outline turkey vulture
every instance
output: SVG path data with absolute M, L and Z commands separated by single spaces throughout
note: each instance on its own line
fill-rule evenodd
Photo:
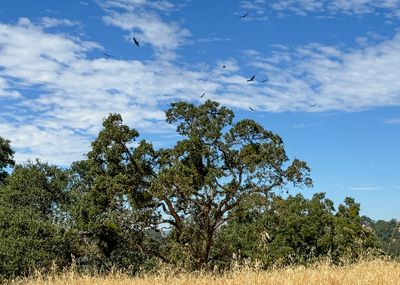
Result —
M 140 45 L 140 44 L 136 38 L 134 37 L 132 37 L 133 41 L 134 41 L 135 45 L 139 47 Z
M 255 75 L 254 75 L 249 79 L 246 81 L 249 82 L 254 81 L 255 77 Z
M 108 58 L 114 58 L 114 56 L 106 53 L 104 53 L 102 54 Z

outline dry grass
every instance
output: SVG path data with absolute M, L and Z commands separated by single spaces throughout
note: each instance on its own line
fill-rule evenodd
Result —
M 47 284 L 62 285 L 70 284 L 77 285 L 84 285 L 95 284 L 99 285 L 134 284 L 142 285 L 157 284 L 203 285 L 214 284 L 218 285 L 227 284 L 241 285 L 246 284 L 264 284 L 262 285 L 272 284 L 276 285 L 285 284 L 307 285 L 312 284 L 328 284 L 332 285 L 347 284 L 372 284 L 377 285 L 382 284 L 400 284 L 400 263 L 380 260 L 361 262 L 357 264 L 340 267 L 333 267 L 323 264 L 316 265 L 311 267 L 294 267 L 282 269 L 276 269 L 268 271 L 262 271 L 249 268 L 243 268 L 240 270 L 234 270 L 221 276 L 203 273 L 195 274 L 173 274 L 172 271 L 162 271 L 157 274 L 139 277 L 129 277 L 123 274 L 114 273 L 108 276 L 101 277 L 85 276 L 79 275 L 71 271 L 61 275 L 47 276 L 48 277 L 40 276 L 25 280 L 16 281 L 12 284 L 41 285 Z

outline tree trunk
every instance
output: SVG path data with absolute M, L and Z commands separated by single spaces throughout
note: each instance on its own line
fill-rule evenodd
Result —
M 199 258 L 197 267 L 200 269 L 207 265 L 207 264 L 209 260 L 209 255 L 212 244 L 213 239 L 213 231 L 210 231 L 205 234 L 205 238 L 202 245 L 200 254 L 200 258 Z

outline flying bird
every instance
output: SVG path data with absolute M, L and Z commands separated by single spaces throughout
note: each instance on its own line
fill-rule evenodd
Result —
M 206 94 L 207 93 L 203 93 L 200 97 L 201 98 L 203 98 Z
M 133 41 L 135 44 L 135 45 L 139 47 L 140 45 L 139 41 L 134 37 L 132 37 Z
M 254 75 L 249 79 L 246 81 L 249 82 L 254 81 L 255 77 L 255 75 Z
M 251 107 L 248 108 L 252 111 L 254 111 L 256 110 Z
M 260 82 L 263 82 L 264 83 L 268 81 L 268 79 L 265 79 Z
M 315 103 L 311 105 L 310 104 L 309 108 L 312 108 L 316 106 L 318 104 Z
M 226 67 L 226 65 L 222 65 L 222 68 L 225 69 Z
M 250 13 L 246 13 L 242 15 L 238 18 L 244 18 L 248 16 L 249 14 Z
M 103 53 L 104 56 L 108 58 L 114 58 L 114 56 L 106 53 Z

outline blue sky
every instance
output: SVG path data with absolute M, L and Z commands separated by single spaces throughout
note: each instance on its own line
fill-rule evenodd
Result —
M 362 213 L 376 219 L 399 218 L 400 184 L 399 148 L 400 134 L 400 0 L 254 0 L 250 1 L 218 0 L 179 0 L 171 1 L 129 0 L 97 0 L 51 1 L 3 0 L 0 9 L 0 136 L 11 139 L 18 163 L 35 158 L 64 166 L 83 157 L 100 128 L 102 119 L 110 112 L 121 113 L 126 123 L 138 130 L 157 147 L 169 145 L 176 139 L 173 128 L 164 122 L 164 112 L 171 101 L 187 100 L 197 104 L 207 99 L 215 100 L 233 109 L 237 118 L 253 118 L 283 137 L 289 156 L 306 160 L 311 167 L 315 188 L 301 192 L 308 197 L 315 192 L 325 192 L 337 204 L 350 195 L 362 204 Z M 133 46 L 132 35 L 140 41 L 140 47 Z M 257 76 L 255 82 L 245 82 L 253 75 Z M 247 18 L 239 17 L 248 12 Z

